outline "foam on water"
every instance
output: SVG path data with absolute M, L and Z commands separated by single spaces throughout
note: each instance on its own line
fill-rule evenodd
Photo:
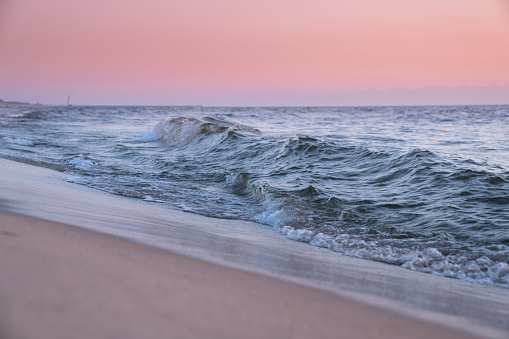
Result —
M 98 166 L 97 165 L 93 160 L 88 159 L 84 156 L 78 156 L 69 161 L 69 164 L 74 166 L 79 169 L 84 170 L 90 170 Z
M 30 140 L 31 139 L 12 137 L 5 137 L 1 139 L 1 141 L 2 143 L 19 145 L 22 146 L 32 146 L 34 143 L 34 141 Z

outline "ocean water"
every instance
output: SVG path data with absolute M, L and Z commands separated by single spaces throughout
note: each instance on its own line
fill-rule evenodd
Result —
M 0 157 L 49 168 L 70 174 L 70 182 L 215 218 L 251 220 L 270 227 L 290 239 L 329 249 L 331 255 L 341 254 L 398 265 L 407 269 L 509 288 L 509 106 L 330 107 L 119 107 L 56 106 L 0 108 Z

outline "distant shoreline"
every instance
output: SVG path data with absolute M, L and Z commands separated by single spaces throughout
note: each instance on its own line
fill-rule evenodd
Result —
M 10 101 L 6 101 L 0 100 L 0 108 L 22 107 L 33 107 L 46 106 L 48 105 L 37 103 L 37 104 L 21 102 Z

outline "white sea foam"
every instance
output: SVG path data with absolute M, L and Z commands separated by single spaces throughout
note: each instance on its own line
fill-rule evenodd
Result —
M 85 170 L 89 170 L 97 166 L 97 164 L 93 161 L 89 159 L 88 159 L 84 156 L 78 156 L 80 157 L 76 157 L 69 161 L 69 163 L 79 169 Z
M 1 139 L 3 143 L 14 144 L 24 146 L 32 146 L 34 145 L 34 141 L 31 140 L 26 138 L 9 137 L 5 137 Z
M 132 139 L 133 142 L 149 142 L 156 141 L 159 139 L 159 135 L 155 132 L 154 127 L 147 129 L 142 136 Z
M 473 262 L 461 256 L 444 256 L 438 249 L 431 247 L 419 250 L 396 248 L 389 245 L 382 246 L 376 241 L 366 241 L 343 233 L 335 238 L 327 234 L 319 233 L 312 229 L 299 229 L 289 226 L 273 227 L 288 239 L 308 243 L 313 246 L 327 248 L 345 255 L 365 259 L 400 265 L 404 268 L 416 271 L 465 280 L 488 285 L 509 286 L 509 264 L 502 262 L 496 263 L 484 256 Z
M 143 195 L 143 200 L 148 202 L 165 203 L 165 201 L 157 199 L 154 198 L 148 195 L 144 196 Z
M 310 245 L 318 247 L 326 248 L 330 248 L 330 246 L 334 238 L 332 236 L 321 233 L 320 233 L 313 237 L 313 238 L 309 243 Z
M 298 241 L 303 242 L 309 243 L 313 238 L 316 234 L 316 230 L 306 229 L 295 229 L 292 227 L 288 226 L 284 226 L 282 229 L 282 233 L 289 239 Z
M 25 112 L 21 112 L 15 109 L 5 108 L 0 108 L 0 125 L 6 125 L 10 123 L 12 119 L 18 118 L 23 116 Z

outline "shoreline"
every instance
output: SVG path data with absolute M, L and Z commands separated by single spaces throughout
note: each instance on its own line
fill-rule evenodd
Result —
M 0 159 L 0 185 L 6 189 L 0 194 L 0 209 L 18 213 L 15 218 L 29 218 L 21 215 L 35 216 L 40 223 L 43 219 L 66 223 L 69 233 L 89 232 L 74 226 L 126 238 L 132 241 L 118 240 L 133 246 L 146 248 L 191 260 L 199 259 L 201 265 L 229 270 L 275 280 L 283 284 L 325 293 L 332 299 L 337 298 L 411 321 L 423 322 L 427 326 L 436 330 L 449 328 L 466 332 L 488 338 L 505 338 L 509 333 L 507 319 L 509 307 L 509 291 L 501 288 L 479 285 L 432 275 L 414 272 L 390 265 L 337 255 L 329 251 L 286 239 L 268 227 L 254 223 L 231 220 L 213 219 L 170 209 L 160 205 L 112 195 L 96 190 L 65 182 L 66 175 L 47 169 Z M 8 235 L 0 238 L 5 241 L 17 238 Z M 99 239 L 110 236 L 94 232 Z M 28 249 L 37 244 L 37 239 L 33 239 Z M 15 221 L 12 227 L 16 228 L 20 221 Z M 15 229 L 4 232 L 16 233 Z
M 345 337 L 368 338 L 475 338 L 459 331 L 398 315 L 323 291 L 256 274 L 215 265 L 111 236 L 0 210 L 2 225 L 0 233 L 0 255 L 10 260 L 0 260 L 0 270 L 4 273 L 0 289 L 2 338 L 32 338 L 42 335 L 53 338 L 102 338 L 111 337 L 134 338 L 239 338 L 308 338 L 312 337 L 335 338 L 340 333 Z

